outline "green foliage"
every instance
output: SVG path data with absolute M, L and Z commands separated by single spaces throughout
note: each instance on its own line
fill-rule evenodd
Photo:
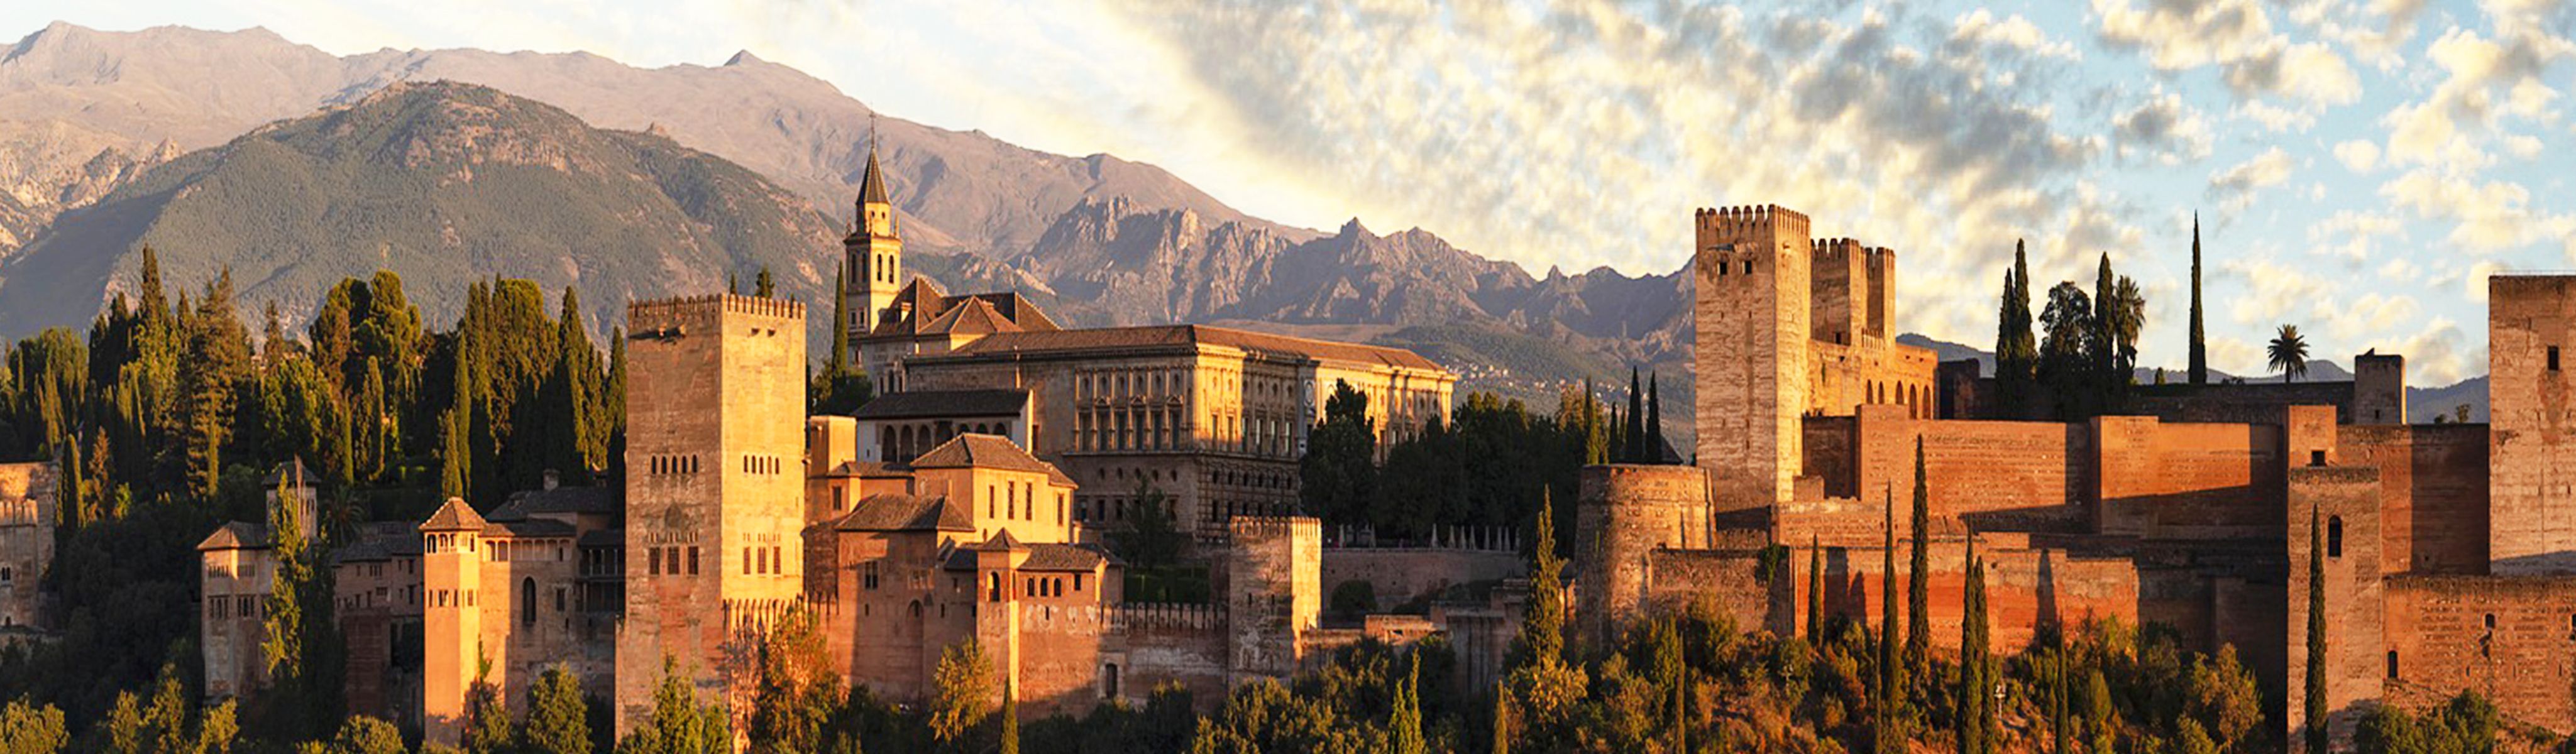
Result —
M 1002 704 L 997 716 L 1000 720 L 999 748 L 1000 754 L 1020 754 L 1020 737 L 1019 714 L 1015 685 L 1007 679 L 1003 683 Z
M 309 742 L 298 748 L 299 754 L 403 754 L 407 751 L 399 730 L 389 722 L 369 716 L 357 715 L 345 720 L 336 734 L 327 742 Z
M 2307 588 L 2307 619 L 2305 629 L 2304 738 L 2307 750 L 2313 754 L 2325 754 L 2328 750 L 2325 726 L 2328 712 L 2326 674 L 2328 646 L 2325 617 L 2322 521 L 2321 510 L 2311 507 L 2311 531 L 2308 539 Z
M 520 737 L 524 749 L 531 754 L 589 754 L 593 749 L 591 730 L 589 724 L 590 711 L 577 676 L 561 664 L 547 669 L 530 689 L 523 730 Z
M 1373 582 L 1362 579 L 1351 579 L 1334 586 L 1328 602 L 1328 611 L 1345 619 L 1365 615 L 1376 610 L 1378 606 Z
M 2278 327 L 2276 335 L 2267 345 L 2266 353 L 2269 366 L 2281 372 L 2285 383 L 2292 382 L 2306 373 L 2308 350 L 2304 337 L 2295 325 L 2283 324 Z
M 1419 699 L 1419 660 L 1408 657 L 1406 677 L 1394 690 L 1394 698 L 1388 724 L 1393 754 L 1424 754 L 1426 747 L 1423 730 L 1422 710 Z
M 832 669 L 832 659 L 813 614 L 799 609 L 780 621 L 758 646 L 759 667 L 747 735 L 752 754 L 786 754 L 818 751 L 824 744 L 831 719 L 846 703 L 841 677 Z
M 2010 411 L 2018 411 L 2035 380 L 2038 358 L 2038 347 L 2032 331 L 2031 307 L 2026 253 L 2022 241 L 2016 240 L 2013 266 L 2006 270 L 1998 316 L 1998 331 L 1995 351 L 1998 404 Z
M 846 309 L 847 295 L 846 281 L 841 271 L 836 270 L 832 292 L 832 328 L 829 337 L 829 356 L 819 372 L 809 379 L 808 413 L 814 415 L 847 415 L 854 412 L 872 397 L 872 384 L 850 354 L 848 336 L 853 323 Z
M 1306 510 L 1332 522 L 1369 522 L 1376 497 L 1376 429 L 1374 420 L 1368 415 L 1368 397 L 1343 381 L 1337 381 L 1333 392 L 1326 400 L 1322 418 L 1309 433 L 1306 453 L 1300 460 L 1301 496 Z
M 2465 690 L 2442 705 L 2415 717 L 2392 705 L 2377 705 L 2362 721 L 2355 735 L 2356 749 L 2364 754 L 2478 754 L 2496 750 L 2500 716 L 2493 704 L 2473 690 Z
M 652 711 L 617 744 L 616 754 L 726 754 L 732 745 L 727 713 L 716 703 L 699 704 L 691 679 L 682 673 L 676 659 L 666 657 L 662 679 L 654 692 Z
M 933 674 L 933 694 L 930 703 L 928 723 L 933 740 L 948 751 L 968 751 L 976 748 L 971 743 L 974 732 L 992 712 L 993 700 L 998 691 L 994 667 L 977 642 L 970 640 L 945 648 Z
M 2207 383 L 2206 353 L 2202 291 L 2201 244 L 2199 223 L 2194 213 L 2191 248 L 2189 321 L 2188 328 L 2188 382 L 2194 386 Z
M 1808 566 L 1806 639 L 1812 643 L 1820 643 L 1824 640 L 1823 631 L 1823 594 L 1824 590 L 1822 548 L 1816 535 L 1811 534 L 1810 557 Z
M 0 710 L 0 754 L 55 754 L 66 746 L 69 739 L 62 710 L 50 705 L 37 706 L 22 698 L 10 702 Z
M 1133 568 L 1142 571 L 1155 571 L 1178 566 L 1190 543 L 1190 536 L 1179 528 L 1169 495 L 1149 483 L 1140 482 L 1134 496 L 1135 502 L 1131 515 L 1124 517 L 1125 526 L 1114 528 L 1108 534 L 1109 543 L 1115 552 Z
M 1907 595 L 1907 638 L 1904 647 L 1904 664 L 1910 685 L 1916 688 L 1928 688 L 1931 674 L 1930 660 L 1929 575 L 1928 544 L 1930 529 L 1928 479 L 1923 440 L 1919 435 L 1916 442 L 1914 483 L 1910 519 L 1910 550 Z
M 1563 576 L 1564 563 L 1556 551 L 1552 495 L 1543 494 L 1537 519 L 1537 536 L 1533 538 L 1532 563 L 1529 574 L 1531 592 L 1526 605 L 1521 626 L 1514 640 L 1506 665 L 1516 668 L 1560 665 L 1565 655 L 1564 623 L 1566 618 Z

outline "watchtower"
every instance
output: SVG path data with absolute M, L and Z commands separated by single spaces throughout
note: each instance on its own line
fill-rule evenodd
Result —
M 2404 425 L 2409 422 L 2405 399 L 2404 359 L 2402 355 L 2366 353 L 2355 357 L 2355 384 L 2352 423 L 2367 425 Z
M 727 295 L 634 303 L 629 307 L 626 480 L 626 607 L 617 645 L 617 730 L 624 733 L 646 714 L 668 657 L 710 697 L 722 698 L 749 669 L 728 666 L 727 642 L 754 639 L 802 594 L 804 498 L 803 402 L 806 364 L 803 305 L 786 300 Z
M 1698 383 L 1696 406 L 1698 464 L 1709 470 L 1713 506 L 1720 511 L 1763 509 L 1789 498 L 1802 464 L 1802 422 L 1811 327 L 1809 220 L 1805 215 L 1776 206 L 1701 209 L 1695 213 L 1696 339 L 1694 356 Z
M 2497 575 L 2563 574 L 2576 571 L 2576 505 L 2570 505 L 2576 474 L 2576 410 L 2569 399 L 2576 354 L 2576 275 L 2497 275 L 2489 277 L 2490 425 L 2490 570 Z
M 1582 629 L 1596 640 L 1607 640 L 1644 605 L 1651 582 L 1648 559 L 1654 549 L 1705 549 L 1711 543 L 1707 472 L 1699 467 L 1619 464 L 1588 466 L 1581 470 L 1576 518 L 1577 541 L 1584 543 L 1576 554 L 1577 594 L 1585 601 Z
M 485 557 L 480 540 L 486 521 L 461 499 L 451 498 L 418 528 L 422 537 L 422 627 L 424 644 L 423 691 L 424 740 L 452 746 L 459 742 L 466 720 L 467 695 L 478 675 L 483 657 L 480 604 L 481 564 Z

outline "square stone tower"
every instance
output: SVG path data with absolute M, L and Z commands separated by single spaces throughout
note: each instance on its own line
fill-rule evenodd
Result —
M 1802 464 L 1802 422 L 1811 327 L 1809 221 L 1805 215 L 1775 206 L 1703 209 L 1695 213 L 1695 279 L 1697 463 L 1710 471 L 1712 500 L 1717 511 L 1762 509 L 1789 498 Z
M 702 701 L 729 699 L 747 683 L 752 642 L 800 599 L 803 567 L 805 331 L 803 305 L 785 300 L 727 295 L 636 303 L 629 308 L 626 480 L 626 605 L 617 645 L 617 729 L 622 735 L 646 714 L 667 660 L 698 684 Z
M 2576 465 L 2576 406 L 2570 403 L 2576 354 L 2576 275 L 2497 275 L 2489 278 L 2490 297 L 2490 569 L 2497 575 L 2576 573 Z
M 2409 423 L 2405 395 L 2404 360 L 2403 355 L 2366 353 L 2355 357 L 2355 385 L 2352 423 L 2367 425 L 2404 425 Z

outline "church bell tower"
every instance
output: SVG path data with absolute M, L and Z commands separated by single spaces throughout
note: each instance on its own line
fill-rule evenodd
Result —
M 885 321 L 902 284 L 901 271 L 902 247 L 872 136 L 872 141 L 851 231 L 844 241 L 845 310 L 851 312 L 847 332 L 839 334 L 857 350 L 856 341 Z

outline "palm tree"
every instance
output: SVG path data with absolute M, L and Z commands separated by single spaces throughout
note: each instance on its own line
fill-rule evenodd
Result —
M 2306 373 L 2307 345 L 2295 325 L 2284 324 L 2279 327 L 2276 337 L 2270 342 L 2267 350 L 2270 366 L 2281 371 L 2285 384 Z

